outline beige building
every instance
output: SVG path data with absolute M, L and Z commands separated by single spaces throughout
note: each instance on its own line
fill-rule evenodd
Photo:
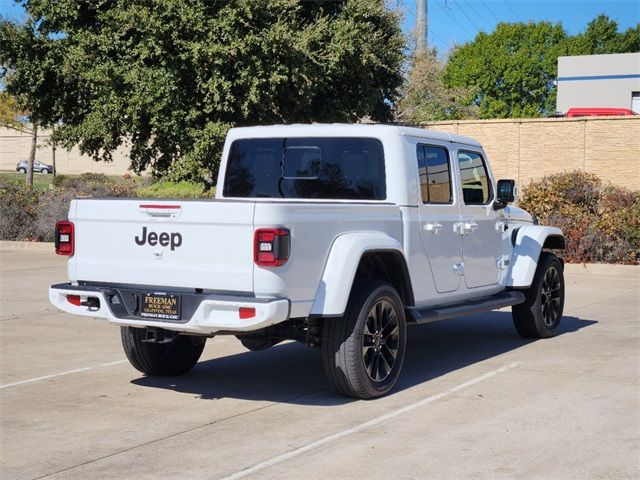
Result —
M 101 173 L 112 175 L 122 175 L 127 173 L 130 165 L 127 148 L 120 147 L 113 155 L 114 161 L 110 163 L 96 162 L 86 155 L 82 155 L 77 148 L 67 151 L 61 148 L 56 149 L 56 172 L 62 174 L 77 174 L 86 172 Z M 22 133 L 12 129 L 0 127 L 0 171 L 15 171 L 17 162 L 28 159 L 31 146 L 31 135 L 27 133 Z M 38 146 L 35 159 L 47 164 L 53 164 L 53 150 L 49 141 L 50 131 L 44 130 L 38 135 Z
M 572 107 L 585 108 L 604 108 L 609 107 L 631 109 L 636 113 L 640 114 L 640 53 L 628 53 L 624 54 L 593 55 L 558 57 L 557 97 L 557 111 L 564 113 Z

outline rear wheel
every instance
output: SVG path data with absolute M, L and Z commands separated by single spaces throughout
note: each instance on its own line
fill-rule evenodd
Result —
M 18 169 L 18 172 L 22 174 L 25 174 L 26 173 L 26 169 L 21 167 L 21 168 Z
M 536 272 L 531 287 L 524 291 L 526 298 L 525 302 L 512 308 L 512 314 L 515 327 L 522 336 L 530 338 L 546 338 L 555 336 L 558 332 L 563 312 L 565 287 L 562 262 L 553 254 L 544 251 L 540 256 Z
M 125 353 L 132 366 L 144 374 L 155 376 L 175 376 L 183 374 L 192 369 L 199 359 L 205 346 L 206 338 L 202 337 L 185 335 L 178 335 L 170 341 L 162 343 L 145 342 L 146 334 L 145 328 L 121 327 L 121 338 Z
M 344 317 L 327 319 L 323 329 L 322 351 L 324 368 L 331 385 L 342 394 L 362 399 L 369 399 L 381 396 L 390 391 L 396 383 L 402 367 L 406 346 L 406 321 L 402 301 L 394 288 L 384 282 L 369 280 L 363 280 L 355 283 Z

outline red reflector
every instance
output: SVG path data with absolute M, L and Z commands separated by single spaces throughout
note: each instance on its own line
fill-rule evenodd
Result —
M 254 318 L 256 314 L 256 309 L 251 307 L 240 307 L 239 310 L 239 318 L 242 319 L 247 319 Z
M 276 229 L 259 229 L 255 231 L 254 244 L 254 261 L 257 265 L 267 267 L 282 266 L 287 262 L 290 252 L 290 231 L 282 228 Z
M 55 252 L 60 255 L 71 256 L 74 254 L 74 245 L 75 241 L 74 234 L 74 225 L 72 222 L 64 221 L 60 221 L 56 223 L 54 240 L 55 240 Z
M 179 209 L 182 207 L 179 205 L 175 205 L 155 204 L 141 204 L 140 203 L 139 208 L 148 209 Z
M 81 301 L 81 297 L 78 295 L 67 295 L 67 301 L 72 304 L 78 306 L 80 306 Z

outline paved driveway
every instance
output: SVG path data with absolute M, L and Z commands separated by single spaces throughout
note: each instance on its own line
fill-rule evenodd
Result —
M 90 479 L 141 478 L 206 478 L 385 479 L 462 478 L 637 479 L 640 475 L 640 354 L 639 267 L 568 266 L 566 315 L 561 335 L 548 341 L 526 341 L 515 334 L 509 312 L 504 311 L 410 328 L 406 364 L 395 393 L 377 401 L 353 401 L 335 395 L 324 380 L 319 352 L 290 342 L 260 353 L 247 352 L 233 336 L 209 340 L 202 359 L 190 374 L 174 379 L 146 378 L 125 361 L 117 328 L 97 320 L 75 317 L 57 311 L 47 303 L 47 285 L 66 279 L 65 260 L 46 252 L 4 249 L 0 251 L 0 415 L 0 475 L 3 479 L 66 478 Z

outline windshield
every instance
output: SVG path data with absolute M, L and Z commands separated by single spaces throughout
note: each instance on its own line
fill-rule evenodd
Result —
M 380 200 L 386 199 L 386 189 L 383 146 L 379 140 L 368 138 L 341 138 L 316 137 L 312 138 L 272 138 L 235 140 L 232 144 L 227 166 L 223 193 L 225 197 L 256 198 L 302 198 Z

